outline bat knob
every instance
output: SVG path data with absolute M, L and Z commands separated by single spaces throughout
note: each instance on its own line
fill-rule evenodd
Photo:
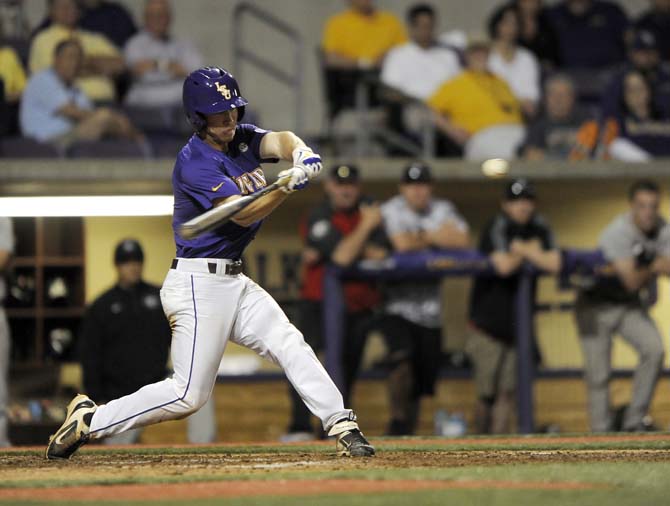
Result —
M 194 228 L 189 226 L 182 225 L 178 230 L 178 235 L 184 239 L 188 240 L 192 239 L 196 237 L 196 232 Z

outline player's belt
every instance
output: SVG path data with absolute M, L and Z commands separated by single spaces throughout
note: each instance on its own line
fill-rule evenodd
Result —
M 241 260 L 236 261 L 228 262 L 221 266 L 222 268 L 220 274 L 229 275 L 237 275 L 243 272 L 243 264 Z M 210 274 L 217 274 L 217 270 L 218 266 L 216 262 L 207 262 L 207 268 Z M 180 259 L 174 258 L 171 264 L 171 269 L 180 269 Z M 186 268 L 182 270 L 191 270 Z M 182 265 L 184 266 L 182 261 Z

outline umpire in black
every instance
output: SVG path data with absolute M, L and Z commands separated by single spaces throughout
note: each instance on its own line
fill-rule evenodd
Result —
M 144 254 L 140 245 L 135 239 L 125 239 L 118 244 L 114 253 L 114 262 L 117 272 L 117 283 L 93 302 L 86 311 L 80 333 L 80 348 L 86 393 L 98 404 L 130 394 L 145 385 L 160 381 L 166 376 L 168 352 L 171 340 L 170 326 L 164 314 L 159 295 L 159 287 L 143 281 L 142 277 Z M 139 439 L 140 430 L 133 430 L 105 440 L 105 444 L 133 444 Z

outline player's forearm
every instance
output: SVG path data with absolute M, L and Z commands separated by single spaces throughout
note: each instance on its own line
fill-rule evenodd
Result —
M 418 251 L 426 249 L 430 247 L 430 244 L 423 233 L 417 232 L 407 232 L 394 235 L 390 238 L 394 251 L 399 252 L 403 252 Z
M 523 262 L 523 257 L 514 253 L 508 252 L 495 252 L 490 257 L 493 266 L 497 274 L 503 277 L 509 276 L 518 270 Z
M 644 286 L 651 278 L 653 274 L 649 267 L 639 267 L 635 265 L 635 260 L 632 258 L 625 258 L 623 259 L 614 260 L 612 264 L 616 274 L 623 285 L 629 292 L 634 293 Z
M 273 132 L 266 134 L 261 142 L 260 150 L 262 158 L 278 158 L 287 161 L 293 161 L 293 151 L 299 147 L 305 147 L 306 145 L 302 139 L 292 132 L 288 131 L 283 131 L 279 132 Z
M 634 293 L 641 289 L 651 278 L 652 274 L 648 268 L 641 269 L 635 269 L 629 272 L 621 272 L 617 273 L 621 282 L 629 292 Z
M 359 224 L 353 232 L 340 240 L 331 256 L 331 260 L 336 264 L 343 267 L 346 267 L 352 264 L 360 255 L 370 234 L 371 230 L 364 226 Z
M 427 233 L 426 238 L 430 244 L 438 248 L 448 249 L 452 248 L 456 249 L 467 248 L 470 244 L 470 238 L 467 231 L 460 230 L 455 227 L 449 226 L 451 227 L 444 227 L 438 230 Z
M 544 271 L 552 273 L 558 273 L 561 268 L 561 256 L 559 251 L 555 250 L 543 250 L 537 251 L 533 250 L 528 252 L 526 259 L 536 267 Z
M 247 227 L 260 220 L 265 218 L 285 200 L 287 196 L 284 192 L 278 191 L 274 191 L 260 198 L 249 205 L 232 218 L 232 221 L 240 226 Z
M 651 271 L 655 274 L 666 275 L 670 275 L 670 257 L 661 257 L 656 257 L 651 266 Z

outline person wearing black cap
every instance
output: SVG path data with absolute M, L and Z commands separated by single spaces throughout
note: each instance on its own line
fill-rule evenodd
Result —
M 530 182 L 525 179 L 515 179 L 506 186 L 500 211 L 482 231 L 478 248 L 481 253 L 489 256 L 496 275 L 482 275 L 475 278 L 470 298 L 469 316 L 472 332 L 466 343 L 466 350 L 474 365 L 474 376 L 478 398 L 475 413 L 475 428 L 478 433 L 510 433 L 516 384 L 515 313 L 515 295 L 518 284 L 517 272 L 525 262 L 545 271 L 558 273 L 561 263 L 561 257 L 549 225 L 536 211 L 536 193 Z
M 310 212 L 299 228 L 304 242 L 302 258 L 303 272 L 302 278 L 299 327 L 308 342 L 317 353 L 325 348 L 322 338 L 323 317 L 322 312 L 322 292 L 323 276 L 328 263 L 346 267 L 361 259 L 381 259 L 387 256 L 388 246 L 381 226 L 381 214 L 379 205 L 370 198 L 362 194 L 359 169 L 351 164 L 333 166 L 323 184 L 327 198 Z M 372 310 L 380 303 L 380 295 L 377 289 L 368 282 L 348 281 L 344 286 L 347 313 L 342 361 L 345 383 L 342 393 L 347 406 L 349 401 L 360 364 L 366 339 L 372 324 Z M 281 437 L 284 442 L 314 439 L 310 413 L 295 390 L 290 386 L 292 412 L 288 433 Z
M 420 398 L 424 395 L 432 395 L 438 371 L 442 346 L 440 280 L 421 281 L 411 280 L 387 284 L 383 331 L 389 352 L 389 389 L 391 416 L 387 430 L 388 435 L 402 435 L 413 434 L 417 426 Z M 395 252 L 423 251 L 429 249 L 455 249 L 468 247 L 470 243 L 468 225 L 450 202 L 433 197 L 433 179 L 430 168 L 426 164 L 415 162 L 404 169 L 399 187 L 400 193 L 382 205 L 382 212 L 385 230 Z
M 134 239 L 125 239 L 118 244 L 114 252 L 114 262 L 117 273 L 117 283 L 100 296 L 86 309 L 80 333 L 80 348 L 84 385 L 87 394 L 98 404 L 130 394 L 145 385 L 159 381 L 166 377 L 168 353 L 171 340 L 170 326 L 164 314 L 160 299 L 159 287 L 144 281 L 142 277 L 144 254 L 141 245 Z M 140 434 L 138 429 L 105 440 L 105 444 L 130 444 L 136 442 Z

